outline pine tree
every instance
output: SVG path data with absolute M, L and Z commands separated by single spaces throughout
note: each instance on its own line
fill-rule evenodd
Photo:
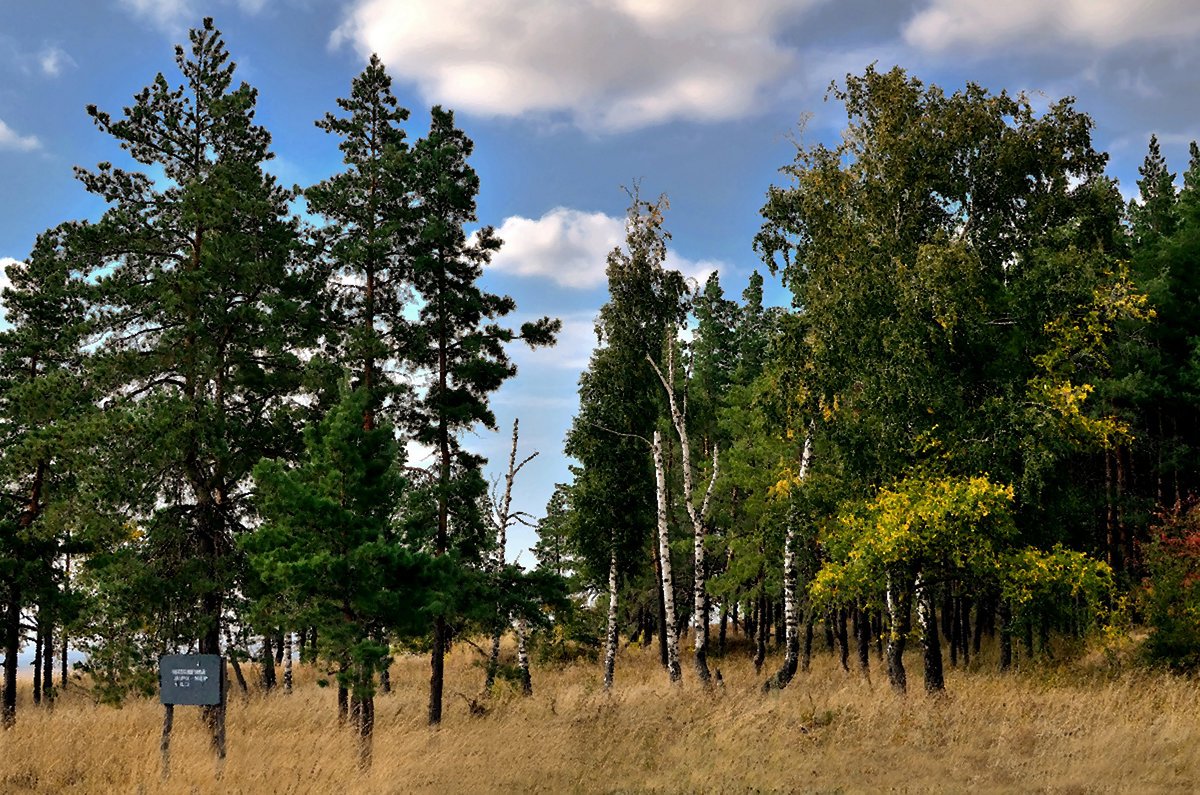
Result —
M 173 89 L 161 72 L 118 120 L 90 105 L 88 111 L 101 131 L 111 135 L 140 165 L 162 168 L 164 182 L 102 162 L 96 171 L 76 170 L 85 187 L 112 205 L 99 222 L 81 231 L 81 243 L 97 261 L 110 264 L 98 283 L 96 302 L 104 342 L 95 359 L 95 377 L 106 390 L 105 415 L 109 419 L 110 515 L 134 518 L 125 543 L 97 564 L 96 582 L 126 609 L 110 617 L 109 640 L 146 645 L 129 660 L 137 664 L 152 649 L 197 644 L 200 653 L 220 654 L 221 627 L 227 595 L 237 587 L 236 538 L 252 512 L 247 500 L 250 469 L 263 455 L 276 456 L 296 448 L 298 410 L 289 399 L 298 391 L 303 368 L 294 351 L 314 346 L 319 328 L 318 297 L 325 275 L 301 265 L 296 255 L 299 221 L 287 213 L 292 193 L 279 187 L 262 165 L 271 158 L 269 133 L 254 122 L 256 91 L 245 83 L 233 87 L 235 68 L 210 17 L 174 55 L 184 83 Z M 219 755 L 223 752 L 222 710 L 208 711 Z M 153 643 L 136 629 L 152 626 Z
M 26 607 L 38 606 L 39 653 L 44 645 L 43 636 L 65 617 L 64 572 L 57 567 L 68 547 L 66 519 L 77 473 L 71 453 L 79 422 L 92 408 L 80 372 L 82 356 L 80 348 L 87 331 L 80 261 L 68 244 L 74 225 L 68 224 L 40 235 L 28 260 L 8 267 L 10 286 L 2 296 L 8 328 L 0 334 L 0 481 L 6 486 L 0 496 L 0 604 L 3 608 L 3 645 L 5 661 L 0 723 L 5 729 L 15 722 L 17 658 L 21 643 L 21 613 Z
M 416 237 L 413 163 L 401 124 L 410 116 L 391 93 L 391 80 L 377 55 L 373 55 L 364 71 L 352 83 L 350 97 L 336 100 L 345 117 L 328 114 L 316 126 L 341 137 L 339 145 L 347 170 L 304 191 L 310 210 L 327 221 L 317 234 L 317 244 L 335 271 L 346 278 L 335 298 L 348 332 L 339 360 L 352 368 L 356 380 L 371 396 L 363 418 L 366 429 L 372 428 L 379 407 L 393 400 L 392 411 L 403 411 L 404 384 L 386 366 L 395 359 L 409 323 L 404 316 L 411 290 L 412 248 Z
M 374 721 L 375 676 L 382 670 L 389 653 L 388 645 L 376 640 L 381 629 L 410 637 L 421 634 L 428 620 L 427 611 L 438 570 L 428 555 L 406 549 L 396 521 L 407 486 L 403 473 L 404 455 L 388 423 L 364 429 L 362 419 L 372 399 L 365 386 L 353 391 L 344 383 L 342 399 L 319 424 L 309 426 L 304 433 L 305 452 L 298 467 L 289 468 L 285 460 L 265 459 L 254 468 L 257 502 L 264 523 L 241 539 L 250 564 L 264 585 L 259 609 L 286 617 L 292 625 L 316 628 L 318 636 L 317 656 L 338 667 L 340 684 L 349 691 L 355 706 L 355 726 L 360 742 L 360 765 L 370 765 Z
M 433 495 L 436 508 L 427 542 L 437 556 L 448 554 L 454 541 L 461 548 L 474 546 L 475 557 L 483 527 L 477 504 L 487 491 L 479 471 L 483 461 L 461 447 L 458 436 L 478 424 L 494 430 L 495 420 L 486 398 L 517 372 L 505 354 L 504 345 L 520 338 L 532 347 L 551 344 L 561 322 L 547 318 L 523 325 L 519 334 L 491 322 L 514 311 L 514 300 L 485 292 L 476 285 L 484 266 L 501 244 L 492 227 L 484 226 L 469 240 L 464 226 L 475 222 L 479 178 L 467 162 L 474 145 L 454 124 L 453 113 L 436 106 L 432 109 L 429 134 L 414 145 L 413 162 L 419 233 L 412 246 L 412 284 L 421 301 L 418 318 L 410 332 L 408 344 L 401 353 L 405 363 L 429 375 L 430 384 L 404 424 L 417 442 L 433 447 L 436 455 Z M 444 609 L 434 617 L 428 718 L 431 725 L 441 723 L 443 674 L 449 614 Z M 458 539 L 451 539 L 454 506 L 458 508 Z

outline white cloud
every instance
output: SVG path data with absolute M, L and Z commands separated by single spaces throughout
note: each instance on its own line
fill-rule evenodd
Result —
M 120 4 L 136 15 L 148 20 L 156 26 L 175 34 L 190 26 L 200 25 L 203 16 L 213 14 L 207 4 L 198 9 L 194 0 L 120 0 Z M 252 15 L 261 12 L 270 0 L 224 0 L 224 5 L 234 5 L 244 12 Z
M 34 136 L 21 136 L 13 130 L 4 122 L 0 119 L 0 150 L 7 149 L 14 149 L 20 151 L 31 151 L 39 148 L 41 145 L 40 141 Z
M 562 287 L 589 289 L 605 284 L 605 266 L 607 254 L 625 238 L 624 221 L 600 212 L 590 213 L 558 206 L 536 220 L 514 215 L 504 220 L 496 232 L 505 243 L 493 258 L 491 266 L 500 271 L 526 277 L 548 277 Z
M 586 212 L 569 208 L 557 207 L 536 220 L 515 215 L 505 219 L 496 232 L 504 244 L 493 258 L 490 267 L 516 276 L 551 279 L 559 286 L 576 289 L 592 289 L 606 284 L 606 258 L 613 248 L 623 244 L 625 236 L 625 220 L 599 212 Z M 673 249 L 668 249 L 664 267 L 679 271 L 688 279 L 702 285 L 712 271 L 722 269 L 722 263 L 712 260 L 691 260 L 680 255 Z
M 67 67 L 74 66 L 75 62 L 64 50 L 55 46 L 48 46 L 41 51 L 37 57 L 38 63 L 42 72 L 49 76 L 58 76 Z
M 1190 0 L 1145 0 L 1136 3 L 1129 0 L 1009 0 L 931 0 L 928 6 L 913 17 L 904 28 L 904 37 L 909 43 L 928 51 L 973 48 L 992 50 L 1018 45 L 1052 42 L 1106 49 L 1143 41 L 1181 41 L 1193 39 L 1200 33 L 1200 5 Z
M 587 2 L 552 0 L 497 0 L 483 4 L 472 0 L 359 0 L 329 40 L 333 47 L 349 42 L 364 55 L 377 52 L 394 73 L 417 84 L 427 99 L 473 113 L 498 116 L 567 113 L 579 127 L 605 131 L 629 130 L 674 119 L 719 120 L 741 117 L 761 107 L 764 93 L 796 63 L 796 53 L 773 38 L 779 29 L 822 0 L 742 0 L 736 4 L 714 0 L 615 0 Z

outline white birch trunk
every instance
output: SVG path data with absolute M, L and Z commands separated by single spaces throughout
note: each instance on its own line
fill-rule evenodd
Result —
M 918 622 L 922 633 L 922 640 L 924 671 L 924 682 L 927 693 L 941 692 L 944 688 L 944 681 L 940 641 L 936 619 L 932 589 L 925 585 L 922 576 L 917 576 L 915 591 L 917 603 Z
M 903 663 L 903 656 L 909 624 L 909 611 L 910 605 L 901 590 L 901 584 L 897 582 L 893 574 L 888 571 L 886 585 L 886 601 L 889 618 L 889 627 L 886 652 L 889 679 L 893 688 L 901 692 L 906 692 L 906 674 Z
M 706 529 L 704 520 L 718 472 L 718 451 L 715 444 L 713 451 L 713 471 L 702 507 L 697 511 L 693 498 L 693 478 L 689 437 L 686 425 L 686 394 L 682 407 L 677 403 L 673 386 L 674 372 L 673 346 L 668 352 L 668 374 L 666 378 L 651 357 L 647 358 L 666 390 L 672 422 L 680 441 L 683 479 L 684 502 L 693 528 L 694 550 L 693 624 L 695 649 L 695 666 L 698 677 L 705 686 L 709 684 L 710 674 L 707 664 L 708 615 L 706 593 L 705 554 L 705 543 Z
M 494 571 L 498 571 L 503 567 L 505 560 L 506 536 L 507 527 L 515 521 L 521 521 L 521 513 L 512 513 L 512 489 L 516 474 L 531 460 L 537 456 L 536 452 L 525 458 L 519 465 L 516 461 L 518 441 L 519 418 L 514 419 L 508 469 L 505 478 L 505 486 L 502 498 L 498 501 L 493 500 L 497 507 L 493 521 L 496 528 L 497 552 L 493 562 Z M 511 619 L 511 613 L 506 616 L 497 615 L 497 628 L 493 634 L 485 684 L 485 692 L 490 692 L 499 666 L 500 646 L 501 636 L 503 632 L 501 618 Z
M 284 691 L 288 694 L 292 693 L 293 683 L 293 671 L 292 667 L 293 645 L 292 632 L 288 631 L 284 635 L 284 646 L 283 671 Z
M 769 682 L 763 687 L 768 688 L 773 685 L 781 689 L 788 685 L 796 672 L 799 659 L 799 614 L 797 556 L 796 518 L 789 513 L 786 528 L 783 567 L 785 647 L 785 659 L 782 667 L 775 677 L 773 682 Z M 813 426 L 810 425 L 803 448 L 797 480 L 801 482 L 805 479 L 811 459 L 811 443 Z
M 519 618 L 516 624 L 518 666 L 521 673 L 522 694 L 528 696 L 532 695 L 532 689 L 529 658 L 526 645 L 528 632 L 527 621 L 523 618 Z
M 617 557 L 615 549 L 611 553 L 610 559 L 609 582 L 609 603 L 607 625 L 604 676 L 604 690 L 611 690 L 613 683 L 618 637 L 617 624 L 617 600 L 618 596 L 617 583 Z
M 666 503 L 666 489 L 661 434 L 657 429 L 654 433 L 652 449 L 656 473 L 657 515 L 662 585 L 667 626 L 666 630 L 668 657 L 668 669 L 671 682 L 678 682 L 681 678 L 681 673 L 678 650 L 678 640 L 674 630 L 676 618 L 671 572 Z

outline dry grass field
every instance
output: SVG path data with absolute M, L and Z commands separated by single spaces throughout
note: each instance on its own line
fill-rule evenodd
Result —
M 614 693 L 601 692 L 599 664 L 534 670 L 534 696 L 526 699 L 507 689 L 493 695 L 484 714 L 472 714 L 466 696 L 477 697 L 483 678 L 473 650 L 461 644 L 448 659 L 446 712 L 442 727 L 430 730 L 424 723 L 428 666 L 426 658 L 402 658 L 393 669 L 394 692 L 378 697 L 374 766 L 367 772 L 357 770 L 352 736 L 336 724 L 334 690 L 317 686 L 314 670 L 301 666 L 293 694 L 231 693 L 228 721 L 228 757 L 219 778 L 195 707 L 176 707 L 171 779 L 160 779 L 158 746 L 163 709 L 154 701 L 133 701 L 121 709 L 94 705 L 82 686 L 60 698 L 52 710 L 32 706 L 25 686 L 15 729 L 0 734 L 0 792 L 177 793 L 642 792 L 928 792 L 1147 792 L 1200 790 L 1200 683 L 1190 679 L 1110 669 L 1095 659 L 1000 676 L 986 654 L 967 671 L 947 670 L 947 695 L 929 699 L 921 688 L 918 654 L 908 655 L 911 690 L 907 697 L 892 694 L 877 667 L 871 681 L 842 671 L 830 655 L 821 653 L 787 690 L 763 695 L 751 664 L 741 652 L 719 661 L 725 686 L 704 694 L 686 674 L 683 687 L 672 688 L 650 650 L 626 649 L 619 658 Z

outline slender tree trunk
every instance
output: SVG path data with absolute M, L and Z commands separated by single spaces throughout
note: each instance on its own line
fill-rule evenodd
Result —
M 233 640 L 231 633 L 227 625 L 225 628 L 226 646 L 226 656 L 232 666 L 238 685 L 242 693 L 248 693 L 248 688 L 239 661 L 235 652 Z
M 35 626 L 34 644 L 35 648 L 35 654 L 33 662 L 33 681 L 32 700 L 35 705 L 40 705 L 42 697 L 42 662 L 43 646 L 42 639 L 44 631 L 42 620 L 42 611 L 40 608 Z
M 759 594 L 757 602 L 755 629 L 755 639 L 753 660 L 756 674 L 761 673 L 761 668 L 765 660 L 767 643 L 766 634 L 769 623 L 766 616 L 768 601 L 765 595 Z
M 799 653 L 799 624 L 797 590 L 796 541 L 796 531 L 794 517 L 789 517 L 785 534 L 784 559 L 784 594 L 785 652 L 783 664 L 773 677 L 764 683 L 764 691 L 773 688 L 783 689 L 790 683 L 797 669 Z
M 806 672 L 810 669 L 812 657 L 814 633 L 814 620 L 810 610 L 805 620 L 801 662 L 801 671 Z
M 652 450 L 656 474 L 657 514 L 659 553 L 662 576 L 662 586 L 666 626 L 663 634 L 667 636 L 668 670 L 670 681 L 674 683 L 681 680 L 681 672 L 678 651 L 678 642 L 675 630 L 676 620 L 668 534 L 665 472 L 663 461 L 662 443 L 660 431 L 654 431 Z
M 613 684 L 615 663 L 618 641 L 618 628 L 617 624 L 618 612 L 618 574 L 617 557 L 615 547 L 610 553 L 609 582 L 609 600 L 605 652 L 604 677 L 604 690 L 611 690 Z
M 964 595 L 959 597 L 959 614 L 958 616 L 960 624 L 959 630 L 960 646 L 964 668 L 970 666 L 970 651 L 968 647 L 968 640 L 971 635 L 971 619 L 970 615 L 971 605 L 971 601 L 970 597 Z
M 55 697 L 53 682 L 54 638 L 54 630 L 53 621 L 48 621 L 44 630 L 42 639 L 43 647 L 43 669 L 42 684 L 43 696 L 48 705 L 52 705 Z
M 893 688 L 900 692 L 906 692 L 906 675 L 903 663 L 903 655 L 910 624 L 911 590 L 903 589 L 895 576 L 890 571 L 887 576 L 887 587 L 886 594 L 889 622 L 887 645 L 887 663 L 889 680 Z
M 15 725 L 16 715 L 16 693 L 18 668 L 17 664 L 20 644 L 20 592 L 15 583 L 10 583 L 8 598 L 5 613 L 4 642 L 5 658 L 3 691 L 0 697 L 0 728 L 8 729 Z
M 834 611 L 835 631 L 835 635 L 838 645 L 840 660 L 842 667 L 845 672 L 849 672 L 849 667 L 848 663 L 849 655 L 849 645 L 846 624 L 846 610 L 843 608 L 838 608 Z
M 725 654 L 727 642 L 727 633 L 729 614 L 729 609 L 726 601 L 722 600 L 719 613 L 718 648 L 718 654 L 722 656 Z
M 870 619 L 865 608 L 856 608 L 855 632 L 857 644 L 857 655 L 860 669 L 869 680 L 870 667 L 869 656 L 870 628 Z
M 782 689 L 789 684 L 797 669 L 799 653 L 799 611 L 797 554 L 799 514 L 795 509 L 789 510 L 785 532 L 783 571 L 784 635 L 785 656 L 784 663 L 774 678 L 774 686 Z M 805 480 L 811 457 L 812 425 L 806 435 L 796 482 L 801 483 Z
M 348 702 L 349 698 L 349 691 L 344 682 L 344 674 L 346 670 L 346 663 L 339 663 L 339 671 L 337 693 L 337 702 L 338 724 L 340 728 L 345 725 L 347 721 L 349 708 Z
M 528 625 L 524 618 L 518 618 L 516 626 L 518 665 L 519 669 L 523 695 L 528 697 L 532 695 L 530 664 L 527 648 Z
M 291 631 L 286 631 L 283 636 L 283 641 L 281 645 L 283 656 L 283 681 L 285 693 L 290 694 L 293 689 L 293 640 Z
M 999 646 L 1000 650 L 999 667 L 1001 671 L 1007 671 L 1012 665 L 1011 609 L 1007 600 L 1002 598 L 999 603 L 998 612 L 1000 624 L 1000 633 Z
M 695 651 L 694 660 L 696 673 L 703 686 L 707 688 L 710 683 L 710 672 L 707 665 L 708 615 L 705 563 L 705 517 L 718 473 L 718 447 L 713 445 L 712 476 L 701 507 L 697 510 L 693 498 L 693 477 L 689 437 L 686 420 L 686 394 L 681 406 L 677 403 L 673 384 L 674 372 L 674 347 L 668 347 L 668 377 L 664 377 L 657 365 L 650 356 L 646 357 L 660 379 L 667 393 L 672 422 L 675 428 L 681 444 L 681 467 L 683 475 L 684 503 L 693 528 L 694 577 L 693 586 L 693 622 Z
M 276 678 L 274 654 L 272 643 L 272 636 L 268 633 L 263 636 L 262 646 L 260 652 L 261 680 L 262 686 L 265 692 L 270 692 L 275 686 L 276 682 Z
M 1115 509 L 1113 495 L 1113 482 L 1111 458 L 1111 452 L 1106 448 L 1103 452 L 1105 465 L 1105 486 L 1106 506 L 1105 529 L 1105 547 L 1106 561 L 1113 570 L 1118 570 L 1115 554 L 1116 545 L 1115 540 Z
M 669 631 L 666 616 L 664 585 L 665 579 L 662 571 L 660 553 L 660 546 L 657 538 L 651 543 L 652 548 L 655 577 L 655 589 L 657 604 L 658 645 L 661 665 L 664 669 L 669 670 L 668 640 L 667 636 Z
M 360 770 L 370 769 L 372 763 L 374 716 L 373 683 L 373 673 L 369 670 L 357 670 L 356 675 L 356 689 L 363 694 L 354 696 L 355 705 L 354 714 L 354 727 L 357 738 L 358 766 Z
M 1122 565 L 1126 571 L 1134 571 L 1136 563 L 1134 556 L 1133 533 L 1125 520 L 1124 503 L 1125 499 L 1127 470 L 1130 465 L 1126 463 L 1130 451 L 1125 447 L 1118 447 L 1115 452 L 1117 469 L 1117 505 L 1118 527 L 1121 539 L 1122 549 Z
M 486 672 L 484 694 L 491 692 L 498 671 L 499 665 L 501 631 L 498 629 L 493 631 Z
M 944 683 L 942 657 L 932 590 L 918 576 L 917 580 L 916 593 L 919 626 L 922 632 L 922 645 L 924 661 L 924 684 L 927 692 L 934 693 L 944 690 Z

